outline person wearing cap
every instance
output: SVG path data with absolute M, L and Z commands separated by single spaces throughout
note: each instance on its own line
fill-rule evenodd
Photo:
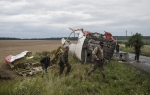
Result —
M 70 70 L 71 70 L 71 66 L 69 62 L 68 61 L 68 55 L 69 47 L 67 45 L 65 48 L 65 51 L 61 54 L 59 63 L 60 69 L 59 74 L 60 76 L 63 72 L 65 67 L 67 67 L 67 71 L 66 71 L 65 75 L 69 74 Z
M 94 50 L 92 52 L 92 57 L 94 61 L 94 65 L 92 67 L 88 72 L 88 76 L 93 72 L 95 71 L 97 67 L 99 68 L 102 75 L 105 80 L 105 74 L 103 66 L 103 55 L 104 57 L 103 52 L 103 42 L 100 42 L 98 46 L 94 48 Z

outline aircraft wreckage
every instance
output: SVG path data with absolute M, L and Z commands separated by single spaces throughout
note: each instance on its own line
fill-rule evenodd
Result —
M 104 31 L 104 34 L 99 33 L 95 32 L 95 33 L 83 30 L 84 29 L 78 29 L 68 28 L 72 31 L 71 33 L 67 39 L 62 38 L 61 40 L 62 46 L 58 47 L 52 59 L 51 58 L 51 62 L 52 64 L 56 64 L 59 62 L 59 58 L 61 54 L 63 51 L 63 47 L 68 46 L 69 46 L 69 51 L 73 54 L 83 63 L 88 63 L 92 62 L 92 52 L 95 47 L 98 46 L 100 41 L 102 41 L 104 44 L 103 48 L 104 54 L 104 58 L 105 62 L 109 62 L 108 61 L 113 58 L 112 57 L 118 60 L 126 60 L 129 58 L 128 53 L 122 53 L 124 52 L 118 53 L 114 53 L 115 48 L 116 46 L 116 42 L 112 36 L 112 34 Z M 10 55 L 5 58 L 6 63 L 12 68 L 15 68 L 15 71 L 19 74 L 25 76 L 30 75 L 30 76 L 37 73 L 42 71 L 41 64 L 39 63 L 24 63 L 23 60 L 27 60 L 31 58 L 33 58 L 32 53 L 29 51 L 25 51 L 15 56 Z M 72 33 L 74 33 L 78 34 L 77 44 L 70 43 L 69 38 L 70 37 Z
M 70 35 L 73 33 L 77 33 L 78 35 L 78 39 L 77 44 L 73 44 L 63 38 L 62 39 L 61 41 L 64 46 L 69 46 L 70 50 L 69 48 L 70 52 L 71 52 L 75 54 L 78 59 L 84 63 L 91 62 L 92 60 L 92 52 L 95 47 L 98 46 L 100 41 L 104 42 L 104 48 L 103 46 L 104 52 L 104 59 L 108 61 L 109 60 L 112 58 L 116 44 L 116 42 L 112 36 L 112 34 L 108 32 L 103 33 L 105 34 L 97 33 L 98 32 L 93 33 L 88 31 L 84 31 L 83 29 L 76 29 L 68 28 L 73 31 L 72 32 Z
M 51 63 L 56 64 L 58 63 L 58 60 L 60 56 L 63 51 L 63 47 L 68 46 L 69 46 L 69 51 L 73 54 L 83 63 L 87 63 L 92 62 L 92 52 L 95 47 L 98 46 L 100 41 L 104 42 L 103 51 L 104 49 L 104 57 L 105 61 L 109 61 L 112 58 L 116 44 L 116 42 L 112 36 L 112 34 L 108 32 L 106 32 L 103 34 L 95 32 L 95 33 L 87 31 L 85 31 L 82 29 L 78 29 L 68 28 L 72 31 L 67 39 L 62 38 L 61 40 L 62 46 L 58 47 L 55 53 L 55 56 L 52 58 Z M 73 34 L 74 33 L 78 34 L 77 44 L 76 42 L 76 44 L 70 43 L 69 37 L 70 39 L 71 34 Z
M 103 48 L 104 54 L 104 58 L 105 62 L 108 62 L 111 58 L 116 59 L 122 61 L 128 61 L 129 57 L 128 53 L 124 52 L 117 52 L 119 53 L 114 52 L 114 51 L 116 47 L 117 42 L 114 39 L 111 33 L 109 32 L 104 31 L 104 34 L 99 33 L 95 32 L 94 33 L 92 32 L 86 31 L 81 28 L 82 29 L 78 29 L 68 28 L 72 31 L 70 35 L 69 34 L 69 38 L 71 34 L 74 33 L 78 34 L 78 39 L 76 44 L 70 43 L 70 42 L 67 37 L 67 39 L 62 38 L 61 41 L 62 45 L 65 46 L 69 46 L 70 49 L 68 50 L 72 53 L 75 54 L 76 57 L 83 63 L 88 63 L 92 62 L 92 52 L 96 46 L 98 46 L 100 41 L 102 41 L 104 44 Z
M 12 55 L 10 55 L 6 57 L 5 56 L 5 60 L 8 65 L 15 70 L 15 72 L 19 74 L 20 75 L 25 76 L 29 76 L 27 75 L 31 76 L 38 73 L 42 71 L 41 64 L 39 63 L 34 63 L 28 62 L 28 59 L 30 59 L 34 57 L 33 55 L 32 57 L 32 52 L 30 51 L 24 51 L 19 54 L 14 56 Z

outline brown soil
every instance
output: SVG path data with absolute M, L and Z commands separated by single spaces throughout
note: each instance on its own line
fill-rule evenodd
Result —
M 9 55 L 16 55 L 24 51 L 30 51 L 34 54 L 37 52 L 46 51 L 50 51 L 55 49 L 59 46 L 61 45 L 61 41 L 59 40 L 0 40 L 0 58 L 4 58 Z
M 61 41 L 59 40 L 0 40 L 0 79 L 12 79 L 20 77 L 21 76 L 17 76 L 19 75 L 15 73 L 16 72 L 12 70 L 5 62 L 4 58 L 9 55 L 13 55 L 14 56 L 24 51 L 31 51 L 33 55 L 37 52 L 46 51 L 50 51 L 56 49 L 57 49 L 58 46 L 61 46 Z

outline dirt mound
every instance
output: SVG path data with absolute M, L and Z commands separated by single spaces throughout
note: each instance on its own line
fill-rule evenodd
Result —
M 9 80 L 18 78 L 22 78 L 23 77 L 19 75 L 5 63 L 1 63 L 0 66 L 0 80 Z
M 0 80 L 8 80 L 13 78 L 9 75 L 9 74 L 4 71 L 0 71 Z

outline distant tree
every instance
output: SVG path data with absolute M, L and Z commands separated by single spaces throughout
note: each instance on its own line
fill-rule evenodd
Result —
M 142 40 L 143 37 L 141 33 L 137 33 L 135 34 L 129 38 L 127 42 L 125 44 L 126 47 L 133 47 L 137 40 L 138 40 L 139 43 L 142 48 L 144 46 L 144 42 Z

